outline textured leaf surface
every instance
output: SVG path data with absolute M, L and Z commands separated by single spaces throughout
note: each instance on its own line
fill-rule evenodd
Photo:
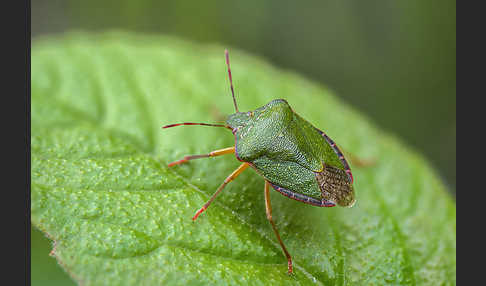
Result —
M 325 132 L 346 151 L 363 159 L 373 158 L 376 162 L 372 167 L 361 168 L 351 165 L 355 179 L 357 203 L 353 208 L 318 208 L 288 199 L 276 192 L 271 193 L 275 221 L 294 260 L 296 276 L 286 275 L 286 261 L 266 219 L 263 192 L 264 180 L 250 169 L 229 185 L 210 208 L 193 224 L 191 218 L 229 173 L 240 164 L 233 155 L 199 160 L 169 170 L 165 164 L 188 154 L 197 154 L 234 145 L 232 133 L 223 128 L 185 127 L 162 130 L 161 125 L 182 121 L 217 122 L 233 111 L 221 46 L 201 46 L 171 38 L 109 33 L 100 35 L 76 34 L 35 40 L 32 49 L 32 223 L 55 241 L 53 255 L 74 280 L 84 285 L 132 285 L 237 284 L 276 285 L 282 284 L 363 285 L 454 285 L 456 278 L 456 211 L 441 182 L 423 159 L 400 144 L 397 140 L 373 127 L 365 118 L 335 98 L 331 92 L 292 73 L 280 70 L 234 49 L 230 49 L 237 99 L 241 110 L 254 109 L 275 98 L 286 98 L 296 112 Z

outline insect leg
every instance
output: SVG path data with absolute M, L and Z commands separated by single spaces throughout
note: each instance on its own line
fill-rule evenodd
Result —
M 359 158 L 353 155 L 349 155 L 350 157 L 350 159 L 353 165 L 357 167 L 370 167 L 375 165 L 376 164 L 376 160 L 374 159 L 365 159 Z
M 292 263 L 292 259 L 280 237 L 280 236 L 275 224 L 272 219 L 272 210 L 270 200 L 270 193 L 269 195 L 270 184 L 269 182 L 265 180 L 265 189 L 264 187 L 265 198 L 266 212 L 267 218 L 271 224 L 275 234 L 287 258 L 288 262 L 288 273 L 291 274 L 293 273 Z
M 235 153 L 235 147 L 233 146 L 234 147 L 230 147 L 213 151 L 207 154 L 197 155 L 185 156 L 184 158 L 177 161 L 172 162 L 168 164 L 168 167 L 172 167 L 172 166 L 187 162 L 188 161 L 194 159 L 212 157 L 228 154 L 233 153 Z
M 198 210 L 191 220 L 196 220 L 199 215 L 207 209 L 212 202 L 216 197 L 228 183 L 235 179 L 240 173 L 246 169 L 249 165 L 248 163 L 242 163 L 237 169 L 230 174 L 218 188 L 208 201 L 204 204 L 202 208 Z
M 349 158 L 353 166 L 358 167 L 370 167 L 376 164 L 376 160 L 373 158 L 369 159 L 365 159 L 357 157 L 357 156 L 352 153 L 348 152 L 348 151 L 341 148 L 343 153 L 345 154 L 347 158 Z

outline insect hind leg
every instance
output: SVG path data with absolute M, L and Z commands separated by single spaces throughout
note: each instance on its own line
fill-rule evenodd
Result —
M 270 200 L 270 193 L 269 195 L 270 184 L 269 182 L 265 180 L 264 195 L 265 193 L 265 202 L 267 219 L 268 219 L 271 225 L 279 243 L 288 261 L 288 273 L 291 274 L 293 273 L 292 261 L 291 257 L 284 244 L 281 238 L 274 222 L 273 223 L 272 214 L 272 210 Z

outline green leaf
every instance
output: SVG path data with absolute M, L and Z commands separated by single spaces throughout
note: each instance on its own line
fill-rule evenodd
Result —
M 266 219 L 262 178 L 250 169 L 228 185 L 207 211 L 194 222 L 190 219 L 220 184 L 240 164 L 232 155 L 198 160 L 168 169 L 166 164 L 185 155 L 202 153 L 234 145 L 233 135 L 227 129 L 196 126 L 161 130 L 164 124 L 187 121 L 217 122 L 233 111 L 222 47 L 195 44 L 168 37 L 135 35 L 117 32 L 102 34 L 72 34 L 35 40 L 32 49 L 32 139 L 32 223 L 54 241 L 54 256 L 74 280 L 84 285 L 186 285 L 282 284 L 355 285 L 456 285 L 456 209 L 443 184 L 424 159 L 389 135 L 376 129 L 367 119 L 332 95 L 330 91 L 291 72 L 275 68 L 261 60 L 234 49 L 230 50 L 237 99 L 241 110 L 255 109 L 276 98 L 286 98 L 296 112 L 325 132 L 349 153 L 361 159 L 376 161 L 371 167 L 352 166 L 357 202 L 353 208 L 319 208 L 288 199 L 276 192 L 271 193 L 274 219 L 295 264 L 295 276 L 286 275 L 286 260 Z

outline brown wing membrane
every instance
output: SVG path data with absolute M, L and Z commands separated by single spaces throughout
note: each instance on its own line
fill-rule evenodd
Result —
M 349 207 L 353 206 L 355 202 L 354 191 L 350 178 L 345 171 L 334 167 L 329 166 L 325 166 L 322 172 L 316 172 L 316 178 L 319 186 L 322 192 L 322 198 L 336 203 L 341 206 Z

